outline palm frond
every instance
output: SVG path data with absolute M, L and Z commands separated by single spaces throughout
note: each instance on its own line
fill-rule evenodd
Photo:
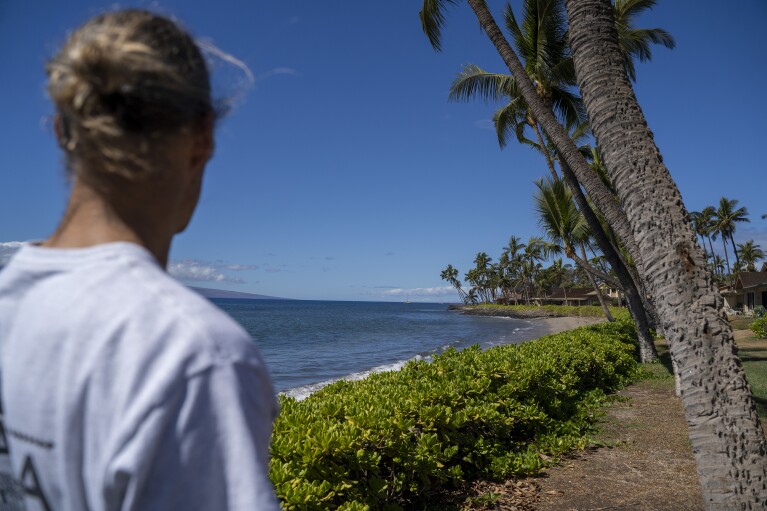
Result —
M 586 157 L 589 158 L 590 156 L 590 146 L 586 145 L 583 145 L 586 141 L 592 137 L 592 133 L 591 129 L 590 124 L 587 119 L 584 122 L 574 127 L 570 135 L 572 140 L 574 141 L 576 145 L 579 145 L 579 149 L 584 148 L 586 151 Z
M 529 42 L 520 27 L 515 17 L 510 4 L 507 4 L 504 10 L 504 18 L 506 27 L 511 35 L 513 43 L 520 55 L 525 58 L 529 51 Z
M 505 97 L 512 98 L 519 95 L 517 84 L 513 77 L 509 75 L 486 72 L 478 66 L 473 64 L 468 64 L 459 72 L 450 87 L 449 100 L 454 101 L 468 101 L 479 97 L 487 101 L 496 101 Z
M 419 15 L 423 31 L 427 36 L 433 48 L 437 51 L 441 51 L 441 30 L 445 22 L 445 11 L 449 4 L 455 4 L 457 0 L 423 0 L 423 5 Z
M 499 144 L 502 148 L 506 146 L 509 137 L 513 134 L 519 139 L 523 135 L 527 117 L 527 107 L 522 97 L 517 97 L 504 106 L 495 111 L 493 118 L 493 122 L 495 126 Z
M 569 54 L 551 67 L 551 77 L 554 82 L 564 85 L 577 86 L 577 78 L 572 57 Z
M 564 125 L 565 129 L 569 131 L 588 121 L 588 117 L 582 99 L 576 94 L 567 89 L 558 87 L 552 87 L 550 91 L 553 109 L 562 124 Z
M 660 44 L 670 49 L 675 48 L 675 40 L 669 33 L 660 28 L 642 29 L 633 28 L 635 20 L 643 11 L 651 9 L 655 6 L 657 0 L 616 0 L 614 7 L 614 14 L 619 43 L 624 59 L 624 66 L 629 77 L 632 81 L 636 81 L 636 76 L 634 60 L 638 58 L 640 62 L 650 61 L 652 57 L 651 44 Z

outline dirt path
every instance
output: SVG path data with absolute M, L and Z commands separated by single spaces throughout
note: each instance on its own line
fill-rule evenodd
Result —
M 539 477 L 511 480 L 504 483 L 477 482 L 460 499 L 464 503 L 451 509 L 510 511 L 693 511 L 703 510 L 703 505 L 681 400 L 675 397 L 673 379 L 663 365 L 648 367 L 655 377 L 642 380 L 618 393 L 620 397 L 604 409 L 594 447 L 562 460 Z M 750 331 L 736 330 L 734 334 L 740 349 L 752 354 L 767 351 L 763 340 L 755 340 Z M 668 365 L 666 344 L 662 341 L 657 344 L 663 361 Z M 762 424 L 767 433 L 767 420 Z
M 629 399 L 614 402 L 607 410 L 598 440 L 612 446 L 597 448 L 581 453 L 549 470 L 545 477 L 538 479 L 540 501 L 532 508 L 543 511 L 564 510 L 582 511 L 591 510 L 695 511 L 703 507 L 681 402 L 674 396 L 672 379 L 643 381 L 623 390 L 620 395 Z

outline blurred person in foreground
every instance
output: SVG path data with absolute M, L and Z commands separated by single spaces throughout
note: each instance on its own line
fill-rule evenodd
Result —
M 122 10 L 96 16 L 73 33 L 47 67 L 48 91 L 56 109 L 55 129 L 71 181 L 69 202 L 60 224 L 51 237 L 38 245 L 24 245 L 0 274 L 0 370 L 1 394 L 0 453 L 9 469 L 0 478 L 0 509 L 21 508 L 51 510 L 279 510 L 268 475 L 269 438 L 277 408 L 271 381 L 257 348 L 244 330 L 220 310 L 167 275 L 165 271 L 172 237 L 186 228 L 198 201 L 205 167 L 213 152 L 216 112 L 212 104 L 209 73 L 199 47 L 173 20 L 141 10 Z

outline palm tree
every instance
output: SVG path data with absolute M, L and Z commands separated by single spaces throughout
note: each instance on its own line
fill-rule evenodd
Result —
M 623 59 L 626 72 L 632 82 L 636 82 L 636 76 L 634 62 L 637 58 L 641 62 L 649 61 L 652 57 L 651 44 L 660 44 L 670 49 L 675 48 L 675 42 L 672 36 L 664 30 L 659 28 L 649 29 L 640 29 L 634 28 L 635 19 L 645 11 L 655 6 L 657 0 L 615 0 L 614 7 L 615 24 L 617 32 L 620 49 Z
M 704 257 L 708 260 L 709 256 L 706 246 L 705 241 L 705 237 L 707 226 L 704 218 L 702 212 L 690 211 L 690 217 L 694 229 L 697 235 L 701 237 L 701 242 L 704 253 Z
M 523 4 L 523 22 L 519 25 L 509 5 L 503 14 L 513 43 L 523 57 L 525 73 L 534 83 L 536 91 L 548 112 L 553 108 L 559 122 L 569 131 L 574 128 L 582 133 L 587 125 L 581 100 L 573 90 L 575 82 L 574 70 L 567 42 L 567 35 L 562 0 L 525 0 Z M 459 74 L 451 87 L 450 100 L 466 100 L 481 97 L 487 100 L 505 99 L 508 103 L 496 111 L 493 118 L 500 145 L 504 146 L 512 132 L 521 143 L 529 145 L 543 153 L 552 178 L 558 177 L 554 164 L 557 151 L 551 151 L 537 119 L 528 106 L 513 76 L 485 72 L 477 66 L 468 65 Z M 569 166 L 563 164 L 561 170 L 581 209 L 598 245 L 614 268 L 627 294 L 630 311 L 638 326 L 642 348 L 643 361 L 652 361 L 657 357 L 649 327 L 650 323 L 657 323 L 653 304 L 648 299 L 637 274 L 609 241 L 609 236 L 602 235 L 598 215 L 592 213 L 592 205 L 586 200 Z M 597 191 L 592 187 L 589 191 L 601 209 L 610 208 L 607 214 L 618 232 L 623 232 L 622 239 L 634 262 L 640 261 L 633 239 L 624 225 L 625 217 L 612 193 L 604 183 L 596 180 Z M 631 47 L 641 41 L 644 48 L 649 46 L 649 34 L 654 34 L 653 30 L 638 30 L 629 25 L 637 7 L 624 9 L 622 29 L 633 42 L 626 43 Z M 532 128 L 537 142 L 531 140 L 524 134 L 527 127 Z M 422 19 L 427 9 L 425 1 Z
M 502 253 L 499 260 L 500 285 L 506 301 L 510 303 L 513 295 L 515 303 L 521 294 L 523 283 L 519 277 L 521 267 L 522 263 L 521 258 L 521 252 L 526 246 L 519 237 L 512 235 L 509 240 L 508 244 L 502 248 Z
M 751 509 L 763 508 L 767 503 L 767 444 L 740 361 L 735 353 L 732 330 L 724 315 L 722 300 L 705 266 L 702 250 L 694 243 L 695 235 L 680 194 L 663 161 L 623 67 L 610 0 L 566 0 L 570 29 L 570 41 L 582 96 L 606 165 L 634 231 L 646 268 L 655 268 L 641 274 L 656 298 L 674 359 L 680 367 L 682 396 L 705 504 L 710 510 Z M 562 137 L 551 137 L 558 146 L 568 144 Z M 566 154 L 568 162 L 577 158 L 571 154 Z M 534 99 L 532 89 L 524 97 Z
M 608 321 L 614 321 L 594 276 L 596 274 L 614 286 L 622 289 L 621 285 L 611 277 L 595 269 L 588 263 L 585 248 L 585 244 L 589 237 L 589 232 L 583 216 L 575 205 L 572 195 L 558 178 L 547 182 L 541 180 L 536 183 L 538 190 L 534 198 L 535 208 L 539 217 L 539 224 L 544 230 L 547 236 L 554 242 L 562 245 L 567 256 L 575 261 L 576 265 L 586 270 L 589 281 L 595 290 L 598 299 Z M 575 245 L 581 249 L 581 257 L 576 256 Z
M 495 289 L 491 289 L 492 280 L 490 277 L 490 264 L 492 260 L 486 252 L 479 252 L 474 261 L 475 267 L 467 272 L 465 276 L 467 281 L 471 282 L 478 296 L 483 302 L 488 303 L 492 301 Z
M 483 0 L 467 0 L 481 26 L 513 75 L 528 106 L 565 161 L 628 248 L 657 303 L 674 359 L 680 368 L 683 401 L 704 498 L 709 509 L 757 509 L 767 503 L 767 464 L 765 450 L 767 445 L 742 367 L 734 349 L 732 331 L 724 316 L 723 303 L 704 263 L 702 251 L 692 240 L 696 239 L 678 190 L 663 162 L 637 101 L 624 67 L 610 0 L 566 0 L 570 30 L 570 43 L 583 99 L 611 179 L 618 191 L 623 208 L 611 205 L 612 197 L 588 166 L 586 161 L 552 112 L 543 104 L 517 55 L 508 43 Z M 444 18 L 443 10 L 451 0 L 425 0 L 421 16 L 423 27 L 435 47 Z M 651 268 L 664 271 L 646 271 L 647 265 Z
M 459 271 L 450 264 L 441 272 L 441 279 L 446 281 L 455 287 L 463 303 L 466 303 L 466 292 L 462 288 L 461 282 L 457 278 Z
M 749 222 L 747 209 L 744 207 L 737 208 L 738 200 L 734 199 L 730 200 L 725 197 L 721 197 L 719 207 L 716 211 L 716 229 L 721 236 L 725 250 L 725 255 L 727 260 L 727 250 L 726 241 L 728 237 L 731 242 L 733 250 L 735 254 L 737 267 L 740 267 L 740 260 L 733 236 L 736 229 L 736 223 Z M 728 272 L 729 270 L 729 261 L 728 263 Z
M 716 273 L 718 272 L 723 278 L 725 267 L 725 262 L 720 255 L 715 255 L 713 258 L 712 264 L 714 268 L 714 272 Z
M 737 252 L 740 254 L 740 258 L 744 264 L 747 271 L 756 271 L 756 262 L 761 259 L 764 259 L 765 255 L 764 251 L 760 247 L 760 246 L 754 243 L 754 240 L 750 240 L 745 243 L 736 245 L 738 246 Z
M 713 258 L 714 252 L 712 238 L 715 231 L 715 227 L 716 209 L 712 206 L 706 206 L 700 213 L 700 221 L 702 225 L 704 233 L 709 242 L 710 253 Z

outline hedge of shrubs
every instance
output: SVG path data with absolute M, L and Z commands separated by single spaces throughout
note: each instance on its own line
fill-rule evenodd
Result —
M 750 328 L 757 338 L 767 338 L 767 315 L 763 315 L 763 316 L 755 320 L 751 323 Z
M 288 510 L 338 509 L 346 510 L 399 509 L 422 505 L 427 496 L 477 478 L 494 479 L 537 473 L 561 453 L 585 446 L 597 409 L 607 394 L 633 378 L 637 370 L 634 327 L 626 321 L 580 328 L 518 345 L 499 346 L 483 351 L 476 346 L 462 351 L 449 350 L 431 362 L 410 361 L 401 371 L 375 374 L 362 381 L 338 381 L 302 401 L 282 396 L 280 413 L 273 433 L 270 475 L 283 506 Z

